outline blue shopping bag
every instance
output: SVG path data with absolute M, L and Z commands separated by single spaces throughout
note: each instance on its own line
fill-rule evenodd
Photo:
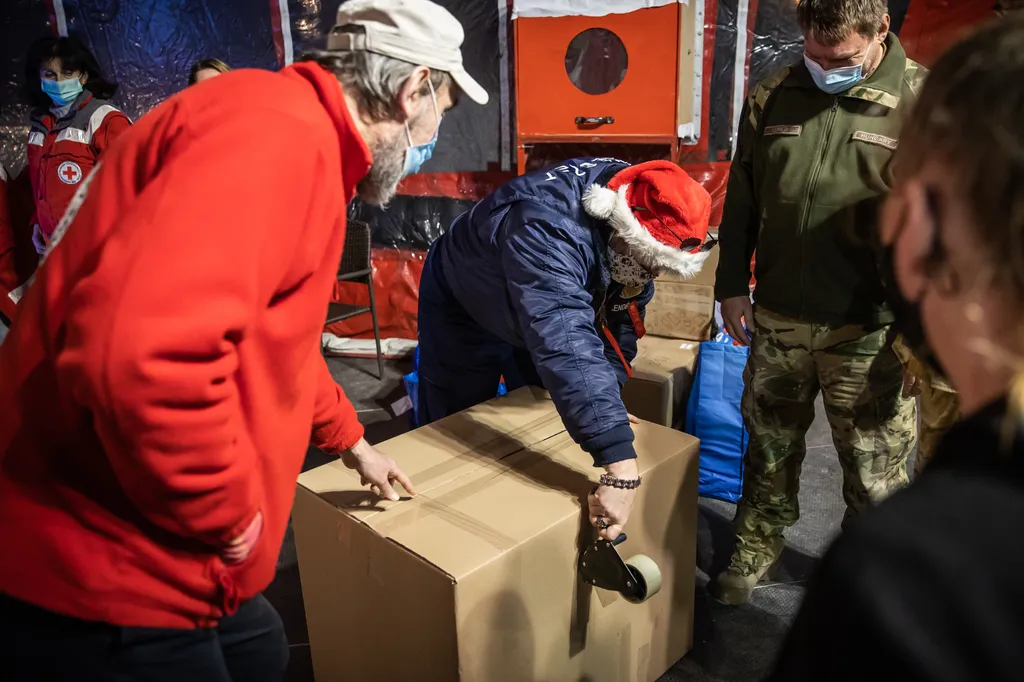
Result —
M 701 343 L 696 373 L 687 408 L 685 431 L 700 439 L 699 495 L 736 503 L 742 494 L 743 463 L 749 439 L 743 420 L 740 407 L 743 390 L 743 373 L 749 354 L 749 347 L 733 345 L 733 340 L 722 332 L 715 340 Z

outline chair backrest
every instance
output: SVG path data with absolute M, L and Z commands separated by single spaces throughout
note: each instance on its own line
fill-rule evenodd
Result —
M 339 278 L 352 273 L 362 272 L 371 269 L 371 230 L 369 224 L 356 220 L 348 220 L 342 257 L 338 272 Z

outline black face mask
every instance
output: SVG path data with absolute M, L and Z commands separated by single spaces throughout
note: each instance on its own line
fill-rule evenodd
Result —
M 938 358 L 930 348 L 925 333 L 919 303 L 910 301 L 902 294 L 897 282 L 894 261 L 894 251 L 899 234 L 890 244 L 883 246 L 879 266 L 887 301 L 895 317 L 894 326 L 895 330 L 904 336 L 905 341 L 917 358 L 934 372 L 943 377 L 946 375 Z M 945 251 L 937 232 L 931 251 L 927 258 L 929 271 L 934 272 L 945 261 Z M 936 215 L 934 197 L 928 196 L 932 216 Z

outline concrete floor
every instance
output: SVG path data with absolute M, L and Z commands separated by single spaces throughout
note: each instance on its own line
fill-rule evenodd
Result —
M 663 676 L 659 682 L 705 681 L 710 682 L 752 682 L 761 678 L 769 669 L 786 630 L 799 605 L 805 583 L 822 553 L 839 529 L 844 509 L 840 488 L 841 474 L 819 399 L 818 416 L 807 437 L 808 454 L 803 467 L 800 500 L 802 519 L 787 535 L 787 546 L 776 582 L 757 587 L 750 602 L 742 607 L 723 607 L 706 596 L 705 588 L 709 574 L 714 575 L 728 559 L 732 543 L 730 524 L 735 506 L 715 500 L 701 499 L 698 535 L 698 578 L 694 650 Z M 389 406 L 404 395 L 400 376 L 411 369 L 408 362 L 387 362 L 383 381 L 377 379 L 375 360 L 329 359 L 332 372 L 359 411 L 371 443 L 380 442 L 408 430 L 409 415 L 393 418 Z M 287 678 L 289 682 L 310 682 L 313 678 L 294 544 L 290 530 L 280 554 L 277 577 L 265 594 L 282 614 L 291 647 L 291 660 Z M 307 469 L 323 464 L 328 458 L 316 451 L 310 451 L 305 465 Z

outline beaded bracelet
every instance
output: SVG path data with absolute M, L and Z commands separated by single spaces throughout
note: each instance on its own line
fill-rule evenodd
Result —
M 599 483 L 600 485 L 614 488 L 631 490 L 639 487 L 642 481 L 640 477 L 633 479 L 620 479 L 606 473 L 601 475 Z

